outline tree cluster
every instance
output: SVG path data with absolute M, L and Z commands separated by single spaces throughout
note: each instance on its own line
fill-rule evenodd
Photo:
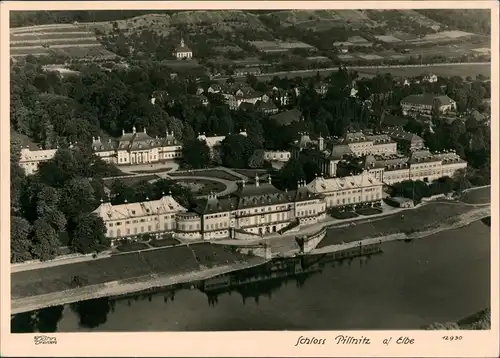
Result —
M 35 175 L 27 177 L 19 166 L 19 146 L 13 143 L 14 158 L 11 163 L 11 184 L 12 188 L 11 195 L 11 262 L 21 262 L 34 259 L 49 260 L 58 255 L 62 246 L 68 246 L 71 251 L 86 253 L 104 250 L 110 245 L 109 241 L 105 236 L 106 229 L 103 220 L 91 212 L 99 205 L 99 201 L 105 198 L 104 188 L 101 177 L 116 174 L 116 169 L 102 161 L 85 148 L 59 149 L 54 158 L 40 165 L 39 170 Z

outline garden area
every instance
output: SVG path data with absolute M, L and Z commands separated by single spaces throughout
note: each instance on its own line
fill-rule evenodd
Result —
M 337 207 L 331 208 L 327 211 L 333 218 L 341 220 L 356 218 L 360 215 L 366 216 L 378 214 L 382 213 L 381 203 L 382 202 L 378 201 L 373 203 L 365 203 L 354 205 L 348 205 Z
M 135 242 L 128 242 L 130 243 L 125 243 L 118 246 L 115 248 L 120 252 L 131 252 L 149 249 L 151 247 L 145 243 Z
M 193 194 L 201 196 L 207 195 L 213 192 L 215 193 L 219 193 L 225 190 L 227 186 L 219 182 L 202 179 L 183 179 L 175 182 L 179 185 L 189 189 Z
M 153 174 L 149 175 L 143 175 L 137 176 L 123 177 L 118 179 L 119 180 L 125 185 L 128 186 L 132 186 L 141 182 L 154 180 L 159 178 L 157 175 Z M 114 181 L 117 180 L 117 178 L 113 179 L 103 179 L 104 185 L 109 188 Z
M 130 252 L 137 251 L 154 248 L 158 248 L 170 246 L 175 246 L 181 244 L 181 242 L 173 237 L 173 234 L 169 233 L 163 233 L 158 236 L 147 233 L 138 236 L 134 239 L 124 239 L 119 241 L 119 245 L 115 249 L 120 252 Z
M 254 179 L 257 174 L 260 177 L 267 174 L 272 173 L 272 171 L 265 169 L 232 169 L 236 172 L 240 174 L 245 176 L 250 179 Z
M 469 190 L 461 195 L 460 200 L 461 201 L 468 204 L 487 204 L 491 202 L 491 187 L 489 186 L 487 187 Z
M 217 169 L 203 169 L 201 170 L 179 171 L 169 174 L 169 176 L 174 177 L 185 177 L 189 176 L 198 177 L 205 177 L 216 178 L 224 180 L 233 181 L 241 180 L 240 178 L 227 172 L 223 170 Z
M 132 173 L 141 174 L 145 174 L 152 173 L 150 174 L 157 173 L 161 173 L 168 172 L 173 169 L 170 167 L 165 168 L 165 167 L 163 168 L 159 168 L 148 170 L 140 170 L 132 171 Z
M 412 233 L 436 228 L 444 224 L 453 222 L 457 216 L 471 211 L 470 207 L 437 202 L 417 208 L 405 210 L 396 214 L 387 216 L 382 218 L 376 218 L 370 221 L 357 222 L 356 225 L 348 228 L 344 227 L 336 227 L 328 229 L 326 237 L 319 243 L 318 248 L 330 245 L 339 244 L 343 242 L 350 242 L 363 239 L 379 237 L 400 233 Z
M 158 247 L 156 248 L 162 247 L 179 245 L 181 242 L 178 240 L 172 237 L 171 235 L 165 234 L 159 239 L 155 239 L 151 240 L 150 245 L 153 247 Z
M 380 208 L 368 207 L 364 208 L 360 208 L 358 210 L 357 208 L 355 212 L 360 215 L 367 216 L 379 214 L 380 214 L 384 211 Z

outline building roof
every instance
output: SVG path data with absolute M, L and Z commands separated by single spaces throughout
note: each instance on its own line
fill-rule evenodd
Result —
M 402 103 L 409 103 L 419 105 L 424 105 L 433 106 L 436 100 L 439 105 L 450 105 L 453 101 L 451 98 L 445 95 L 439 95 L 428 93 L 425 94 L 418 94 L 410 95 L 406 97 L 402 100 Z
M 197 138 L 199 140 L 205 141 L 208 147 L 211 148 L 221 143 L 225 138 L 225 136 L 216 136 L 218 135 L 208 137 L 203 133 L 204 134 L 199 134 Z
M 403 140 L 411 142 L 419 141 L 423 141 L 423 139 L 419 136 L 413 133 L 402 130 L 396 130 L 388 133 L 391 138 L 395 140 Z
M 374 186 L 383 185 L 380 181 L 367 172 L 362 172 L 364 173 L 358 175 L 350 176 L 339 178 L 330 178 L 326 179 L 322 177 L 318 177 L 308 184 L 307 186 L 313 193 L 322 194 L 339 191 L 351 189 L 361 188 Z
M 148 135 L 145 129 L 141 132 L 135 132 L 135 126 L 133 132 L 131 133 L 122 132 L 122 136 L 117 139 L 110 139 L 106 142 L 101 140 L 101 137 L 93 138 L 92 147 L 95 152 L 99 152 L 117 150 L 134 150 L 151 148 L 160 147 L 177 146 L 182 144 L 179 140 L 175 138 L 173 132 L 167 132 L 165 137 L 161 138 L 157 137 L 153 138 Z
M 443 165 L 456 163 L 458 162 L 462 163 L 466 163 L 466 161 L 461 158 L 454 150 L 452 150 L 448 151 L 438 152 L 434 153 L 434 157 L 441 160 Z
M 270 118 L 276 121 L 279 125 L 284 126 L 291 124 L 291 123 L 300 121 L 302 117 L 302 113 L 299 109 L 295 108 L 281 113 L 270 116 Z
M 394 142 L 387 134 L 383 133 L 381 134 L 370 134 L 366 135 L 366 137 L 367 139 L 372 141 L 374 145 L 388 143 Z
M 326 156 L 330 159 L 336 160 L 340 160 L 347 156 L 350 156 L 354 154 L 350 147 L 346 144 L 340 144 L 334 143 L 331 147 L 331 149 L 327 150 L 324 152 Z
M 210 195 L 206 198 L 199 200 L 196 206 L 193 210 L 198 213 L 204 215 L 214 213 L 254 208 L 271 205 L 293 203 L 297 201 L 317 200 L 318 196 L 303 185 L 294 191 L 282 191 L 272 185 L 269 179 L 267 182 L 259 181 L 257 178 L 253 184 L 247 184 L 241 183 L 237 191 L 229 197 L 219 198 L 215 195 Z M 258 216 L 258 213 L 253 214 Z
M 188 210 L 181 205 L 170 195 L 166 195 L 158 200 L 133 203 L 127 203 L 116 205 L 112 205 L 109 202 L 103 203 L 96 209 L 93 212 L 102 217 L 104 221 L 118 220 L 154 215 L 160 215 L 187 211 Z
M 240 104 L 239 108 L 245 110 L 252 110 L 256 107 L 255 106 L 253 103 L 249 102 L 244 102 Z
M 259 111 L 270 111 L 279 109 L 276 106 L 273 101 L 269 100 L 268 101 L 258 100 L 255 105 L 255 109 Z
M 436 162 L 441 161 L 441 159 L 432 154 L 429 150 L 423 149 L 424 150 L 420 150 L 414 151 L 412 152 L 408 161 L 409 164 L 414 164 L 426 162 Z

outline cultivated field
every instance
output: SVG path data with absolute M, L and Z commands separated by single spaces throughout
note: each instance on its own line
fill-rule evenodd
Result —
M 443 76 L 447 77 L 458 76 L 465 77 L 470 76 L 474 78 L 476 75 L 481 74 L 490 78 L 491 72 L 491 66 L 488 62 L 483 64 L 452 64 L 444 66 L 433 66 L 433 65 L 417 67 L 402 67 L 398 68 L 394 67 L 390 68 L 362 68 L 356 69 L 360 76 L 373 76 L 379 73 L 391 73 L 393 76 L 410 77 L 422 75 L 423 73 L 430 72 L 439 76 Z
M 305 43 L 298 41 L 289 42 L 275 41 L 251 41 L 250 43 L 254 46 L 260 51 L 265 52 L 277 52 L 286 51 L 294 49 L 314 49 L 314 47 Z

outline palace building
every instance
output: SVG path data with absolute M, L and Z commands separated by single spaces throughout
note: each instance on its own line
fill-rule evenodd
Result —
M 156 233 L 174 231 L 177 226 L 177 221 L 176 216 L 187 211 L 187 209 L 183 207 L 169 194 L 158 200 L 135 203 L 126 203 L 118 205 L 112 205 L 108 202 L 102 204 L 93 212 L 103 219 L 107 229 L 106 236 L 113 240 L 123 238 L 140 235 L 147 233 L 152 234 Z
M 103 219 L 107 228 L 107 236 L 113 240 L 132 237 L 147 233 L 153 235 L 168 232 L 174 233 L 176 237 L 189 240 L 209 240 L 219 238 L 235 237 L 236 232 L 245 234 L 249 237 L 262 236 L 274 233 L 296 224 L 312 224 L 324 220 L 326 216 L 326 204 L 322 197 L 312 191 L 303 183 L 299 183 L 298 189 L 293 191 L 281 191 L 272 185 L 270 180 L 261 183 L 257 176 L 253 185 L 241 182 L 237 191 L 228 197 L 220 198 L 213 194 L 199 200 L 191 211 L 183 207 L 169 194 L 158 200 L 138 203 L 126 203 L 119 205 L 112 205 L 108 203 L 102 203 L 94 212 Z
M 142 132 L 137 132 L 134 126 L 131 133 L 122 132 L 122 136 L 117 139 L 108 139 L 108 141 L 101 141 L 101 137 L 93 138 L 92 147 L 95 154 L 105 161 L 119 165 L 132 165 L 156 163 L 165 160 L 170 160 L 182 157 L 182 143 L 176 139 L 173 132 L 167 132 L 164 138 L 157 137 L 153 138 L 148 135 L 145 128 Z

